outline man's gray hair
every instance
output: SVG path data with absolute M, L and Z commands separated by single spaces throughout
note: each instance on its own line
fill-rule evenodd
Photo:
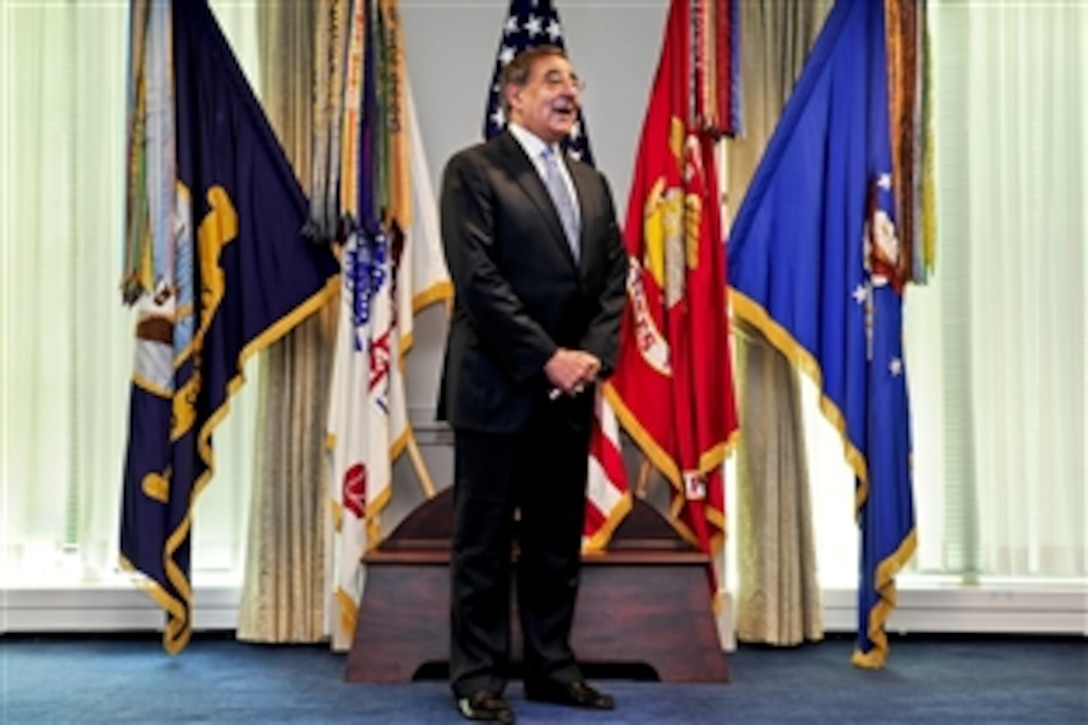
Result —
M 503 114 L 509 120 L 510 106 L 507 97 L 507 90 L 510 85 L 524 87 L 528 82 L 531 70 L 537 59 L 556 56 L 566 58 L 564 50 L 555 45 L 543 44 L 521 51 L 504 67 L 501 78 L 501 97 Z

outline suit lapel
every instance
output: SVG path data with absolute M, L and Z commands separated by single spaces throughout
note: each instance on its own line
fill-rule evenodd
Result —
M 594 187 L 588 180 L 588 170 L 580 164 L 566 164 L 576 191 L 580 222 L 579 227 L 579 247 L 580 253 L 579 258 L 581 266 L 584 270 L 586 263 L 588 250 L 586 246 L 587 232 L 591 220 L 587 210 L 590 206 L 590 195 Z M 567 155 L 564 153 L 564 162 L 567 162 Z
M 559 244 L 569 260 L 574 264 L 574 260 L 563 226 L 550 195 L 533 162 L 518 142 L 509 132 L 505 131 L 500 137 L 502 151 L 510 161 L 509 167 L 515 180 L 525 193 L 539 209 L 549 228 L 554 242 Z M 584 221 L 584 211 L 581 186 L 575 181 L 581 217 Z M 581 235 L 584 236 L 585 225 L 583 221 Z

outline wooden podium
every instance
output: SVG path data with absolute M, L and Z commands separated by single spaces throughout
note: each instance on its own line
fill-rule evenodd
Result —
M 709 558 L 686 543 L 653 507 L 637 498 L 633 509 L 616 530 L 607 552 L 584 556 L 571 644 L 587 677 L 618 677 L 676 682 L 729 682 L 729 673 L 719 641 L 706 574 Z M 448 488 L 413 511 L 378 548 L 365 556 L 366 581 L 344 679 L 351 682 L 403 682 L 431 677 L 445 677 L 448 669 L 449 545 L 452 522 L 452 492 Z M 511 658 L 515 676 L 521 663 L 521 636 L 515 609 L 512 615 Z

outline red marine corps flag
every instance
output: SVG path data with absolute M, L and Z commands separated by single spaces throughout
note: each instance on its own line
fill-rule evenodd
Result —
M 724 534 L 724 494 L 721 468 L 729 445 L 737 430 L 728 342 L 723 236 L 714 148 L 719 134 L 732 130 L 720 121 L 720 106 L 708 104 L 709 95 L 697 81 L 711 77 L 709 61 L 730 53 L 710 50 L 716 40 L 724 43 L 729 34 L 706 37 L 731 19 L 730 3 L 672 0 L 664 44 L 641 139 L 629 201 L 625 233 L 629 262 L 627 289 L 629 301 L 622 324 L 620 362 L 605 392 L 621 423 L 659 472 L 671 483 L 671 520 L 680 533 L 706 553 L 719 551 Z

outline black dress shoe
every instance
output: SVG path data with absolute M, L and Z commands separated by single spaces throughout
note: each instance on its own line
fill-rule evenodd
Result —
M 525 694 L 527 699 L 580 708 L 608 710 L 614 709 L 615 703 L 613 696 L 598 691 L 583 680 L 570 683 L 564 683 L 552 681 L 533 682 L 528 680 L 525 684 Z
M 466 697 L 457 698 L 458 711 L 467 719 L 481 721 L 492 721 L 512 725 L 515 721 L 515 714 L 507 702 L 499 694 L 486 690 L 479 690 Z

